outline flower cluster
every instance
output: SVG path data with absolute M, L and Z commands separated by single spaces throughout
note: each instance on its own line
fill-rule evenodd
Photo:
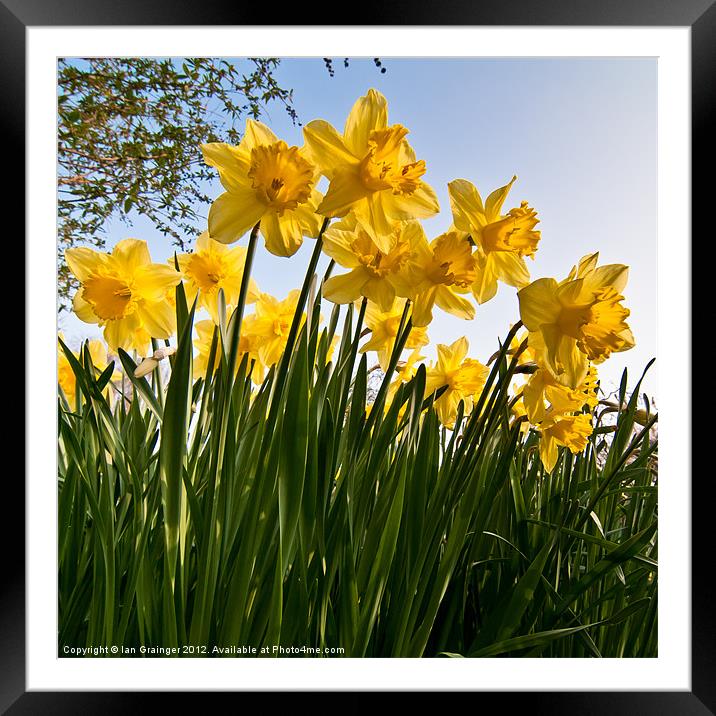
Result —
M 80 319 L 101 325 L 110 350 L 133 350 L 146 357 L 152 339 L 169 339 L 175 330 L 174 289 L 182 280 L 187 299 L 206 311 L 210 319 L 196 322 L 194 377 L 204 376 L 217 368 L 221 353 L 216 349 L 223 302 L 228 312 L 241 303 L 254 308 L 242 321 L 238 353 L 249 358 L 251 380 L 261 384 L 268 368 L 281 358 L 295 313 L 304 309 L 296 289 L 280 300 L 262 291 L 247 274 L 247 248 L 231 245 L 251 230 L 253 242 L 260 232 L 269 253 L 292 257 L 306 237 L 318 239 L 325 254 L 341 272 L 327 278 L 321 287 L 323 297 L 336 304 L 358 304 L 370 336 L 359 351 L 374 351 L 383 373 L 395 365 L 396 375 L 388 375 L 388 405 L 402 383 L 414 377 L 436 308 L 465 320 L 473 320 L 477 308 L 496 295 L 499 282 L 518 289 L 519 311 L 527 335 L 509 348 L 520 353 L 518 364 L 532 372 L 512 403 L 513 412 L 540 433 L 540 457 L 547 472 L 554 470 L 560 445 L 576 453 L 585 449 L 592 430 L 591 411 L 597 403 L 596 364 L 634 345 L 621 295 L 627 280 L 628 267 L 617 264 L 598 266 L 598 253 L 584 257 L 562 282 L 547 277 L 531 281 L 526 259 L 534 259 L 541 238 L 536 211 L 525 201 L 505 209 L 515 178 L 483 198 L 469 180 L 457 179 L 447 184 L 453 222 L 447 231 L 429 240 L 420 221 L 439 213 L 436 191 L 423 180 L 428 167 L 407 141 L 408 128 L 389 123 L 386 97 L 372 89 L 353 105 L 341 133 L 325 120 L 313 120 L 303 128 L 304 147 L 289 146 L 261 122 L 249 119 L 239 146 L 213 142 L 202 146 L 205 162 L 216 169 L 224 191 L 211 205 L 207 230 L 198 239 L 194 250 L 162 264 L 152 264 L 146 242 L 129 239 L 119 242 L 110 255 L 82 247 L 66 251 L 67 263 L 80 284 L 73 307 Z M 426 394 L 436 394 L 435 411 L 444 427 L 455 430 L 459 404 L 468 416 L 487 383 L 488 367 L 468 355 L 468 340 L 462 336 L 449 345 L 437 345 L 437 360 L 426 367 Z M 407 360 L 395 353 L 397 344 L 411 352 Z M 324 196 L 316 187 L 321 182 L 328 184 Z

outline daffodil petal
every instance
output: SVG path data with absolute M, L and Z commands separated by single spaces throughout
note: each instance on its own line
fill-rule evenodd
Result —
M 471 320 L 475 315 L 475 307 L 469 300 L 455 293 L 445 286 L 437 286 L 435 297 L 436 306 L 449 313 L 465 320 Z
M 556 325 L 543 325 L 541 331 L 545 346 L 544 359 L 547 366 L 558 379 L 572 389 L 576 389 L 585 379 L 588 368 L 588 358 L 577 347 L 575 339 L 563 335 Z
M 374 89 L 370 89 L 365 96 L 359 98 L 353 106 L 346 120 L 344 132 L 344 139 L 347 147 L 355 156 L 364 156 L 368 151 L 368 142 L 371 131 L 387 127 L 387 102 L 385 97 L 379 92 Z
M 275 134 L 267 125 L 259 121 L 249 118 L 246 123 L 245 131 L 239 146 L 244 150 L 250 152 L 254 147 L 273 144 L 279 141 L 278 137 Z
M 223 258 L 227 271 L 230 276 L 242 275 L 245 264 L 247 249 L 243 246 L 236 246 L 230 247 L 226 245 L 215 242 L 217 247 L 220 246 L 223 251 Z
M 65 252 L 65 259 L 71 271 L 80 282 L 84 282 L 100 267 L 107 264 L 109 256 L 107 255 L 86 247 L 69 248 Z
M 224 192 L 213 203 L 210 209 L 208 221 L 211 237 L 225 244 L 229 244 L 238 240 L 258 222 L 266 210 L 265 206 L 259 202 L 252 190 L 244 189 L 240 191 Z
M 479 304 L 484 304 L 495 296 L 497 289 L 497 278 L 493 269 L 493 264 L 491 260 L 491 256 L 482 256 L 476 263 L 476 269 L 477 277 L 471 287 L 474 297 Z
M 453 362 L 456 368 L 466 358 L 469 348 L 469 344 L 466 337 L 462 336 L 452 343 L 450 347 Z
M 345 168 L 336 172 L 331 179 L 328 190 L 317 210 L 321 214 L 330 217 L 341 217 L 348 213 L 359 201 L 368 197 L 370 193 L 361 180 L 357 170 L 350 168 Z
M 542 379 L 545 369 L 540 369 L 533 374 L 528 382 L 524 387 L 522 393 L 523 403 L 529 420 L 532 424 L 536 424 L 542 421 L 545 415 L 544 392 L 544 384 Z
M 572 304 L 588 302 L 593 298 L 593 290 L 589 285 L 585 285 L 585 279 L 576 279 L 566 283 L 560 283 L 556 291 L 556 296 L 560 302 L 567 305 Z
M 412 316 L 412 322 L 414 326 L 423 327 L 429 325 L 432 320 L 432 310 L 435 302 L 437 287 L 433 286 L 427 290 L 418 294 L 415 298 L 413 305 Z
M 387 215 L 385 204 L 390 201 L 390 191 L 382 191 L 368 194 L 365 199 L 354 206 L 354 211 L 356 218 L 364 230 L 383 253 L 389 253 L 392 247 L 394 223 Z
M 174 309 L 168 301 L 160 301 L 155 303 L 145 302 L 139 305 L 137 311 L 141 320 L 143 325 L 152 337 L 160 339 L 169 339 L 176 329 L 176 317 Z
M 323 251 L 340 265 L 346 268 L 354 268 L 360 265 L 358 257 L 352 249 L 352 244 L 355 237 L 354 230 L 350 231 L 339 228 L 340 222 L 331 226 L 325 233 L 323 237 Z
M 610 264 L 595 268 L 584 277 L 585 283 L 596 288 L 612 287 L 620 294 L 625 287 L 628 279 L 629 271 L 628 266 L 619 264 Z
M 75 294 L 73 301 L 73 311 L 79 319 L 86 323 L 97 324 L 99 319 L 94 312 L 90 304 L 82 298 L 82 289 L 80 288 Z
M 562 307 L 557 299 L 558 284 L 554 278 L 540 278 L 518 291 L 521 320 L 529 331 L 539 331 L 543 324 L 553 323 L 558 317 Z
M 522 288 L 528 285 L 530 281 L 530 276 L 524 258 L 513 252 L 509 251 L 494 251 L 487 256 L 491 264 L 493 274 L 502 282 L 517 288 Z
M 478 189 L 470 182 L 463 179 L 456 179 L 448 184 L 449 197 L 455 225 L 459 230 L 472 233 L 486 225 L 485 210 Z
M 620 352 L 623 351 L 629 350 L 635 346 L 636 344 L 635 338 L 630 328 L 626 328 L 619 333 L 619 337 L 624 341 L 624 347 L 620 348 Z
M 217 142 L 202 144 L 201 148 L 205 163 L 217 169 L 219 173 L 220 181 L 226 190 L 239 190 L 248 184 L 247 176 L 250 166 L 249 154 L 245 151 L 241 151 L 236 147 L 226 143 Z
M 324 217 L 316 213 L 316 208 L 322 199 L 322 195 L 318 192 L 314 190 L 310 200 L 303 204 L 299 205 L 296 209 L 291 211 L 292 218 L 300 224 L 303 235 L 316 239 L 320 231 Z
M 546 472 L 551 473 L 555 466 L 558 459 L 559 453 L 558 447 L 556 441 L 550 436 L 543 432 L 540 438 L 539 451 L 542 464 Z
M 196 242 L 194 251 L 196 252 L 209 250 L 212 245 L 212 241 L 208 231 L 203 231 L 198 237 Z M 214 247 L 224 247 L 224 245 L 218 242 L 213 241 Z M 189 255 L 183 254 L 182 256 L 187 256 Z
M 141 267 L 136 271 L 133 289 L 133 293 L 136 293 L 146 300 L 155 302 L 162 301 L 165 297 L 168 291 L 178 284 L 181 279 L 181 274 L 172 268 L 162 264 L 150 264 Z
M 485 213 L 488 224 L 500 219 L 502 206 L 511 188 L 517 177 L 514 175 L 510 182 L 504 186 L 497 189 L 488 196 L 485 202 Z
M 324 120 L 313 120 L 306 125 L 303 130 L 307 151 L 313 163 L 317 165 L 322 173 L 331 179 L 338 168 L 345 165 L 358 166 L 360 159 L 352 154 L 346 146 L 343 139 L 338 133 L 333 126 Z
M 323 285 L 322 291 L 324 298 L 338 304 L 344 304 L 351 303 L 361 297 L 361 292 L 369 277 L 362 268 L 357 268 L 346 274 L 335 276 L 328 279 Z
M 378 304 L 383 311 L 389 311 L 394 301 L 396 293 L 394 288 L 387 280 L 383 279 L 371 278 L 363 285 L 362 294 L 370 300 Z
M 124 318 L 115 320 L 108 321 L 103 332 L 104 338 L 110 350 L 116 352 L 120 347 L 127 351 L 136 348 L 135 341 L 135 331 L 140 328 L 140 320 L 137 314 L 135 313 Z
M 265 240 L 265 244 L 268 251 L 276 256 L 287 257 L 292 256 L 300 247 L 303 241 L 301 225 L 287 214 L 280 218 L 275 211 L 269 211 L 261 218 L 261 232 Z
M 140 268 L 151 263 L 151 259 L 148 247 L 146 241 L 135 239 L 124 239 L 117 243 L 113 250 L 111 255 L 112 261 L 117 263 L 121 271 L 127 275 L 131 275 Z
M 596 268 L 599 256 L 599 252 L 594 252 L 593 254 L 589 254 L 582 257 L 577 265 L 572 268 L 565 282 L 570 281 L 576 278 L 584 277 L 588 273 Z
M 432 187 L 422 181 L 420 185 L 413 193 L 402 195 L 388 194 L 385 201 L 386 212 L 392 220 L 406 221 L 412 219 L 424 219 L 433 216 L 439 212 L 440 208 L 436 193 Z

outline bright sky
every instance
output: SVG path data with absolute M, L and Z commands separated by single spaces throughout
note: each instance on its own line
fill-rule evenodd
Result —
M 542 239 L 535 260 L 528 263 L 532 279 L 549 276 L 562 279 L 583 255 L 600 250 L 600 262 L 629 264 L 631 273 L 624 293 L 637 346 L 631 351 L 614 355 L 599 369 L 604 389 L 615 388 L 626 366 L 632 387 L 648 361 L 656 355 L 657 65 L 653 58 L 483 59 L 381 59 L 388 72 L 382 75 L 371 60 L 351 60 L 348 68 L 337 58 L 334 78 L 329 76 L 321 59 L 284 59 L 275 74 L 281 86 L 294 89 L 294 104 L 302 123 L 322 117 L 341 130 L 353 102 L 373 86 L 387 97 L 390 123 L 401 123 L 410 130 L 409 140 L 419 158 L 427 162 L 426 180 L 437 192 L 442 212 L 423 223 L 430 239 L 447 229 L 452 221 L 446 183 L 456 178 L 469 179 L 484 197 L 515 175 L 519 176 L 505 204 L 505 211 L 525 200 L 538 211 Z M 463 335 L 469 339 L 472 356 L 484 361 L 497 349 L 497 341 L 519 317 L 516 290 L 501 283 L 496 297 L 478 308 L 475 320 L 467 322 L 436 310 L 429 331 L 431 344 L 422 352 L 432 360 L 436 343 L 449 343 Z M 262 290 L 283 298 L 290 289 L 301 285 L 313 243 L 309 238 L 291 259 L 273 257 L 263 247 L 257 252 L 253 275 Z M 108 248 L 127 235 L 147 240 L 154 261 L 164 261 L 174 253 L 173 245 L 141 218 L 131 227 L 113 223 L 108 234 Z M 301 128 L 294 125 L 278 104 L 262 120 L 290 144 L 303 144 Z M 59 324 L 72 345 L 97 334 L 96 328 L 63 313 Z M 656 365 L 642 387 L 651 395 L 657 395 Z M 216 197 L 222 192 L 218 179 L 212 188 Z

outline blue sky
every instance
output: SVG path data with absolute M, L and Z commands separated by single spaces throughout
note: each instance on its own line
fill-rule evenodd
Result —
M 505 211 L 526 199 L 538 212 L 542 238 L 535 260 L 527 262 L 533 279 L 549 275 L 561 280 L 582 255 L 600 250 L 600 263 L 623 263 L 630 266 L 630 279 L 624 292 L 637 345 L 632 351 L 615 355 L 599 369 L 604 388 L 616 385 L 625 366 L 633 385 L 648 361 L 656 355 L 657 179 L 657 63 L 652 58 L 418 59 L 381 58 L 387 71 L 382 75 L 371 59 L 351 59 L 348 69 L 337 58 L 332 79 L 319 58 L 313 59 L 284 59 L 275 74 L 281 86 L 294 88 L 294 104 L 301 122 L 324 118 L 340 130 L 355 99 L 374 86 L 388 98 L 389 122 L 404 124 L 410 131 L 409 139 L 418 157 L 427 161 L 426 180 L 437 192 L 442 212 L 423 223 L 430 239 L 447 229 L 452 221 L 446 184 L 457 177 L 472 181 L 484 197 L 516 174 L 518 178 L 505 205 Z M 501 284 L 496 298 L 478 308 L 475 320 L 466 322 L 436 310 L 429 332 L 432 346 L 467 336 L 473 357 L 485 360 L 495 351 L 498 339 L 520 315 L 515 289 Z M 310 238 L 292 259 L 275 258 L 262 248 L 257 254 L 253 274 L 261 289 L 280 297 L 301 283 L 312 247 Z M 148 241 L 154 261 L 165 261 L 173 252 L 173 246 L 146 222 L 138 219 L 132 228 L 113 223 L 108 234 L 108 247 L 128 235 Z M 302 144 L 301 128 L 293 125 L 281 106 L 275 104 L 262 119 L 290 144 Z M 71 343 L 96 334 L 96 329 L 62 313 L 60 324 Z M 653 367 L 643 389 L 656 396 L 656 371 Z M 210 192 L 217 196 L 222 190 L 217 180 Z M 431 359 L 434 348 L 423 351 Z

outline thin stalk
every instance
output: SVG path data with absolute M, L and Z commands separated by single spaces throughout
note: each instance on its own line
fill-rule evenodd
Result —
M 228 361 L 227 384 L 232 385 L 237 358 L 243 317 L 248 290 L 258 237 L 261 222 L 257 222 L 253 228 L 250 235 L 243 271 L 242 279 L 237 306 L 232 316 L 233 330 L 230 337 L 230 346 L 228 356 Z

